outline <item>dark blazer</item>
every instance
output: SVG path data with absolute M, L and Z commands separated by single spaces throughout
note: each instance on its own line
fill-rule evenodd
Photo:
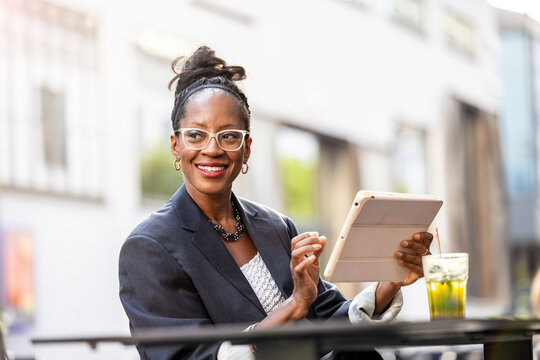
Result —
M 122 246 L 119 261 L 120 299 L 128 316 L 132 333 L 138 329 L 153 327 L 182 326 L 198 326 L 206 324 L 241 323 L 252 324 L 262 320 L 266 314 L 251 286 L 205 216 L 187 192 L 184 185 L 173 195 L 170 201 L 135 228 Z M 233 199 L 236 203 L 248 232 L 284 297 L 288 298 L 293 292 L 293 283 L 290 271 L 290 240 L 298 233 L 290 219 L 271 209 L 252 202 L 236 198 L 233 193 Z M 320 280 L 318 286 L 318 297 L 309 310 L 307 319 L 346 317 L 350 301 L 345 300 L 334 285 Z M 187 348 L 181 345 L 169 346 L 137 347 L 142 359 L 215 359 L 220 343 Z

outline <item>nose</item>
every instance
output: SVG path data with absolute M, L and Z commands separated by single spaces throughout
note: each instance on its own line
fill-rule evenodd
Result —
M 210 139 L 210 140 L 206 147 L 201 150 L 203 152 L 210 155 L 214 154 L 218 154 L 223 152 L 223 151 L 219 146 L 217 142 L 217 138 L 216 136 L 212 136 Z

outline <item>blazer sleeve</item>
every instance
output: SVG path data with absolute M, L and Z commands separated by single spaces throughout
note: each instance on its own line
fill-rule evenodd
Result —
M 310 308 L 307 317 L 311 319 L 327 319 L 342 318 L 348 321 L 348 311 L 352 300 L 346 300 L 334 284 L 324 281 L 319 277 L 318 287 L 318 294 L 316 299 Z M 289 218 L 286 218 L 285 222 L 286 222 L 290 239 L 294 238 L 299 233 Z
M 120 298 L 129 319 L 131 332 L 136 333 L 139 329 L 162 327 L 190 326 L 195 327 L 212 323 L 192 281 L 179 264 L 162 245 L 147 236 L 135 235 L 128 238 L 120 251 L 119 264 Z M 216 359 L 220 343 L 189 347 L 181 345 L 137 346 L 141 359 L 155 360 L 192 359 Z

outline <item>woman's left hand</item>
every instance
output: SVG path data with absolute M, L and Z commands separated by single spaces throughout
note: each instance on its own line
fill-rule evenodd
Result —
M 433 235 L 427 232 L 420 232 L 413 234 L 412 239 L 408 240 L 404 240 L 400 242 L 401 247 L 415 251 L 411 253 L 398 250 L 395 254 L 398 263 L 406 267 L 410 270 L 406 279 L 402 282 L 396 282 L 393 284 L 400 286 L 404 286 L 412 284 L 424 276 L 422 265 L 422 256 L 430 254 L 429 248 L 433 239 Z

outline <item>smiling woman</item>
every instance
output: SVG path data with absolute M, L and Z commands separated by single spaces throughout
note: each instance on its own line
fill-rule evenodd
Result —
M 233 182 L 249 159 L 251 140 L 244 141 L 249 135 L 245 124 L 242 120 L 240 107 L 244 106 L 233 96 L 223 90 L 212 88 L 205 88 L 190 96 L 190 100 L 182 111 L 185 115 L 174 125 L 176 134 L 171 136 L 171 150 L 176 161 L 181 162 L 187 190 L 197 203 L 206 203 L 210 197 L 218 201 L 229 198 Z M 226 222 L 225 227 L 234 227 L 234 222 Z M 212 218 L 215 223 L 223 219 Z
M 338 318 L 353 322 L 368 321 L 391 321 L 397 314 L 402 304 L 400 286 L 410 283 L 380 283 L 369 287 L 351 301 L 346 301 L 335 286 L 319 279 L 319 260 L 327 239 L 312 232 L 299 234 L 289 218 L 269 208 L 235 196 L 231 186 L 240 173 L 247 174 L 252 142 L 250 135 L 250 110 L 247 98 L 234 82 L 245 78 L 245 70 L 239 66 L 229 66 L 208 47 L 201 47 L 182 63 L 181 69 L 177 71 L 181 58 L 172 63 L 176 75 L 170 85 L 176 82 L 175 100 L 171 118 L 174 133 L 169 138 L 175 169 L 183 171 L 184 183 L 167 204 L 141 223 L 129 236 L 122 247 L 119 265 L 120 297 L 129 319 L 131 331 L 150 327 L 185 326 L 193 327 L 211 324 L 244 323 L 250 331 L 302 321 Z M 227 342 L 194 346 L 169 346 L 137 347 L 142 359 L 254 359 L 253 348 L 249 346 L 233 346 Z M 415 251 L 414 255 L 398 256 L 398 261 L 410 269 L 412 280 L 424 275 L 417 272 L 421 254 L 426 253 L 432 238 L 430 234 L 419 233 L 405 245 Z M 360 354 L 331 354 L 325 359 L 380 358 L 376 351 Z

